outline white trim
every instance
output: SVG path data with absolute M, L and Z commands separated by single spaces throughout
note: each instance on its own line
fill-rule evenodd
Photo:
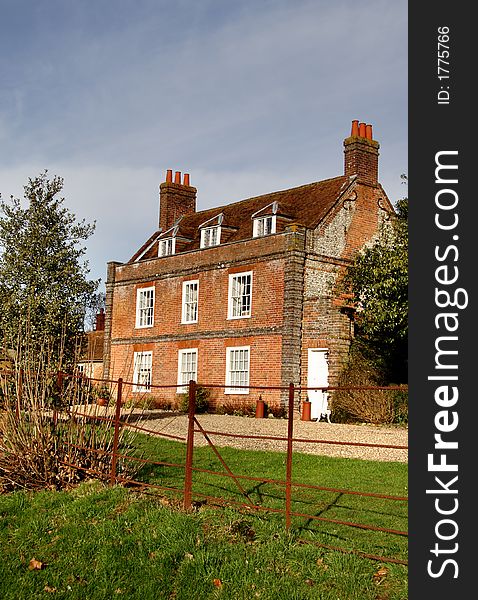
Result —
M 181 324 L 190 324 L 198 322 L 198 317 L 199 295 L 199 280 L 189 280 L 183 282 L 182 287 L 182 299 L 181 320 Z M 196 284 L 196 316 L 195 320 L 186 320 L 186 287 L 192 284 Z
M 330 418 L 331 412 L 328 403 L 329 394 L 327 390 L 322 389 L 308 390 L 308 398 L 311 403 L 311 418 L 319 421 L 324 416 L 330 424 Z M 326 364 L 326 371 L 323 373 L 325 381 L 325 388 L 328 388 L 329 383 L 329 348 L 319 347 L 321 348 L 308 348 L 307 359 L 307 387 L 311 388 L 315 387 L 314 382 L 311 380 L 317 375 L 317 371 L 312 372 L 312 355 L 322 353 Z M 323 387 L 319 385 L 318 387 Z
M 227 320 L 233 319 L 250 318 L 252 314 L 252 300 L 253 278 L 253 271 L 244 271 L 246 272 L 241 272 L 230 274 L 229 273 L 228 295 L 228 313 Z M 245 277 L 250 275 L 250 291 L 249 295 L 250 297 L 248 314 L 233 315 L 233 308 L 234 308 L 232 295 L 233 289 L 233 282 L 234 278 Z
M 178 351 L 178 362 L 177 383 L 178 385 L 176 394 L 185 393 L 189 390 L 187 385 L 191 379 L 197 382 L 198 362 L 198 348 L 185 348 Z M 182 376 L 182 363 L 183 355 L 188 353 L 195 353 L 195 368 L 194 375 L 188 378 L 188 382 L 184 382 Z
M 266 215 L 266 216 L 254 218 L 253 221 L 253 237 L 263 237 L 267 235 L 271 235 L 276 233 L 276 215 Z M 270 219 L 271 221 L 271 230 L 267 233 L 260 233 L 259 230 L 260 224 L 262 223 L 264 228 L 265 222 Z
M 143 287 L 137 288 L 136 299 L 136 309 L 135 328 L 149 328 L 154 326 L 154 317 L 155 295 L 155 286 L 149 286 L 147 287 Z M 141 309 L 145 310 L 144 307 L 140 307 L 140 295 L 145 292 L 149 292 L 152 291 L 152 306 L 151 323 L 141 323 Z M 146 311 L 148 308 L 146 306 Z
M 217 215 L 200 224 L 199 226 L 199 230 L 200 229 L 204 227 L 209 223 L 212 221 L 215 221 L 217 218 L 217 225 L 221 225 L 223 221 L 224 217 L 224 213 L 222 212 Z
M 141 352 L 134 352 L 133 373 L 133 384 L 132 391 L 135 393 L 151 391 L 152 375 L 152 351 L 143 351 Z M 144 386 L 140 381 L 140 377 L 141 371 L 145 371 L 149 370 L 148 382 Z M 143 358 L 147 357 L 146 363 L 150 363 L 145 365 L 143 363 Z
M 265 206 L 257 211 L 251 215 L 252 220 L 253 219 L 268 208 L 271 207 L 273 216 L 277 213 L 278 207 L 279 206 L 277 201 L 273 201 L 273 202 Z
M 247 351 L 247 369 L 243 371 L 246 375 L 245 382 L 244 380 L 243 385 L 250 386 L 250 346 L 233 346 L 229 347 L 226 347 L 226 373 L 225 380 L 226 386 L 223 394 L 249 394 L 249 388 L 231 387 L 233 382 L 231 377 L 232 373 L 230 369 L 231 355 L 232 352 L 241 351 Z
M 170 256 L 175 254 L 175 247 L 176 237 L 166 237 L 168 238 L 159 239 L 158 246 L 158 257 L 163 257 Z M 164 249 L 166 246 L 169 251 L 169 245 L 171 248 L 171 252 L 164 253 Z
M 213 225 L 215 226 L 205 227 L 201 228 L 200 248 L 202 249 L 206 248 L 213 247 L 220 245 L 221 231 L 221 225 Z M 206 232 L 210 232 L 215 229 L 215 239 L 214 243 L 210 243 L 206 244 Z M 209 241 L 211 238 L 209 236 Z

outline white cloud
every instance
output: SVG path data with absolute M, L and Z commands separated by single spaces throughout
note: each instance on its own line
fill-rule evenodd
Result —
M 79 217 L 97 221 L 97 230 L 89 244 L 89 258 L 95 277 L 104 277 L 106 260 L 127 260 L 158 225 L 158 187 L 167 168 L 190 172 L 193 185 L 198 186 L 198 209 L 342 174 L 342 143 L 354 118 L 371 122 L 381 146 L 380 170 L 382 183 L 393 201 L 404 194 L 399 175 L 406 170 L 407 84 L 406 2 L 381 0 L 341 1 L 334 2 L 265 0 L 234 3 L 182 0 L 175 3 L 138 0 L 134 8 L 128 3 L 74 3 L 67 11 L 59 1 L 52 21 L 48 5 L 28 14 L 19 52 L 18 45 L 8 44 L 0 65 L 6 74 L 0 93 L 0 192 L 21 195 L 24 182 L 44 169 L 64 177 L 67 204 Z

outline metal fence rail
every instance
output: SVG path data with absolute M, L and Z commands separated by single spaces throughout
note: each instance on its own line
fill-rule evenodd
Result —
M 101 415 L 78 409 L 74 412 L 74 417 L 88 420 L 92 427 L 99 425 L 111 428 L 112 443 L 110 449 L 102 450 L 77 444 L 70 444 L 80 450 L 104 455 L 111 467 L 108 479 L 111 486 L 117 483 L 126 484 L 140 489 L 158 490 L 172 492 L 179 497 L 185 510 L 192 509 L 194 497 L 219 505 L 230 505 L 257 511 L 284 514 L 286 529 L 292 527 L 292 518 L 299 518 L 348 527 L 380 532 L 391 535 L 406 536 L 406 531 L 378 525 L 358 522 L 347 519 L 338 519 L 293 510 L 294 490 L 309 490 L 399 502 L 408 502 L 407 496 L 318 485 L 293 481 L 293 457 L 294 445 L 303 443 L 330 444 L 407 450 L 408 446 L 302 438 L 294 436 L 294 403 L 297 392 L 316 388 L 295 387 L 292 383 L 286 388 L 247 386 L 251 389 L 279 389 L 288 391 L 287 436 L 236 434 L 206 429 L 201 426 L 200 416 L 196 414 L 196 397 L 198 385 L 194 380 L 188 383 L 188 397 L 187 432 L 185 437 L 169 434 L 139 425 L 122 416 L 125 386 L 136 385 L 121 378 L 114 380 L 89 379 L 90 382 L 108 383 L 116 388 L 115 399 L 109 404 L 114 413 Z M 239 474 L 233 472 L 213 441 L 216 436 L 241 439 L 253 439 L 276 440 L 286 442 L 285 459 L 285 478 L 281 479 Z M 120 441 L 120 433 L 124 428 L 176 441 L 185 442 L 186 454 L 184 463 L 153 460 L 149 458 L 128 455 L 122 452 Z M 156 484 L 125 477 L 121 474 L 119 466 L 122 461 L 135 461 L 143 465 L 153 465 L 176 469 L 182 473 L 182 486 L 178 487 Z M 194 473 L 205 473 L 214 477 L 225 477 L 234 482 L 241 500 L 222 496 L 209 495 L 193 489 Z M 283 508 L 262 505 L 254 502 L 242 484 L 247 481 L 274 485 L 285 489 Z M 203 437 L 223 467 L 224 472 L 198 467 L 194 463 L 195 434 Z M 343 552 L 351 552 L 367 558 L 407 565 L 406 561 L 392 557 L 379 556 L 317 543 L 317 545 Z M 65 461 L 66 465 L 98 476 L 103 474 L 83 466 Z M 74 376 L 61 373 L 58 377 L 58 390 L 62 391 L 68 378 Z M 149 389 L 178 388 L 177 384 L 168 386 L 149 385 Z M 54 410 L 53 415 L 56 423 L 58 416 Z M 311 540 L 302 540 L 308 543 L 316 543 Z M 394 389 L 404 390 L 403 385 Z

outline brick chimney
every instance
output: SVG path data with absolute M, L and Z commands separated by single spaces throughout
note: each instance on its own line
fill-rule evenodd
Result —
M 371 185 L 378 185 L 378 169 L 379 143 L 373 139 L 372 126 L 355 120 L 352 123 L 351 135 L 344 140 L 344 158 L 345 167 L 344 171 L 346 176 L 351 176 L 356 175 L 360 182 Z
M 197 191 L 195 187 L 190 186 L 189 174 L 184 174 L 184 178 L 181 183 L 181 171 L 175 171 L 174 183 L 173 181 L 172 170 L 167 170 L 166 177 L 166 181 L 160 184 L 160 203 L 159 226 L 164 231 L 168 230 L 182 216 L 195 213 L 196 209 L 196 195 Z
M 100 308 L 100 312 L 96 314 L 95 330 L 98 331 L 104 331 L 105 327 L 105 312 L 103 308 Z

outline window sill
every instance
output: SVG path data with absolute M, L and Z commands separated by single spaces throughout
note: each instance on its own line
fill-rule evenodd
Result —
M 229 316 L 228 315 L 227 320 L 233 320 L 244 319 L 251 318 L 252 315 L 250 313 L 249 315 L 233 316 Z

